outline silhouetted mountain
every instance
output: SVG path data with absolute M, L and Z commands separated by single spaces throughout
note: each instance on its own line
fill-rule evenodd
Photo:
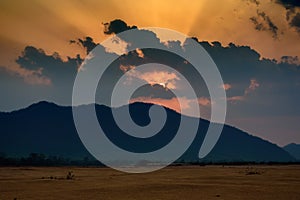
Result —
M 283 147 L 284 151 L 285 150 L 291 155 L 299 161 L 300 161 L 300 144 L 290 143 L 292 144 L 289 144 Z
M 23 109 L 7 113 L 0 113 L 0 152 L 4 153 L 8 156 L 15 157 L 27 156 L 31 153 L 41 153 L 47 155 L 53 155 L 73 159 L 82 159 L 85 157 L 92 157 L 83 145 L 76 131 L 72 115 L 72 107 L 59 106 L 55 104 L 46 102 L 40 102 Z M 236 128 L 225 125 L 219 141 L 209 155 L 202 160 L 208 162 L 234 162 L 238 161 L 253 162 L 283 162 L 296 161 L 291 155 L 281 148 L 276 145 L 257 137 L 248 134 Z M 167 144 L 175 135 L 178 127 L 181 115 L 172 110 L 166 108 L 167 118 L 164 128 L 157 134 L 146 139 L 142 139 L 124 134 L 114 122 L 112 115 L 112 109 L 102 105 L 96 105 L 97 115 L 100 123 L 108 138 L 117 145 L 133 152 L 145 152 L 155 150 Z M 199 162 L 198 153 L 210 121 L 201 119 L 198 131 L 195 139 L 190 147 L 179 160 L 187 162 Z M 139 103 L 129 104 L 131 117 L 138 124 L 142 126 L 148 124 L 150 120 L 148 113 L 151 104 Z M 89 106 L 95 106 L 93 105 L 76 106 L 76 109 L 84 109 Z M 190 120 L 198 120 L 200 119 L 184 116 Z M 124 106 L 119 108 L 113 108 L 117 111 L 124 108 Z

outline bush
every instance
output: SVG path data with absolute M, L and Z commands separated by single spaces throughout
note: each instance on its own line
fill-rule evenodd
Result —
M 66 177 L 67 180 L 73 180 L 75 176 L 72 171 L 69 171 Z

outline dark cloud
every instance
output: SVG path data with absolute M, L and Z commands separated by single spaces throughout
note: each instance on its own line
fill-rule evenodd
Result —
M 99 46 L 99 43 L 95 43 L 93 39 L 94 38 L 92 38 L 88 36 L 84 38 L 83 39 L 79 38 L 76 40 L 70 40 L 69 43 L 72 44 L 77 44 L 84 48 L 86 50 L 86 54 L 89 54 L 98 44 Z
M 256 30 L 261 31 L 270 31 L 268 32 L 272 33 L 272 37 L 275 39 L 278 38 L 278 28 L 271 19 L 265 12 L 260 12 L 262 11 L 257 10 L 257 17 L 251 17 L 250 20 L 254 25 Z
M 76 44 L 78 42 L 75 40 L 69 40 L 69 43 L 72 44 Z
M 298 57 L 284 56 L 280 61 L 265 59 L 256 51 L 248 46 L 239 46 L 232 43 L 225 45 L 217 41 L 213 42 L 201 41 L 197 38 L 188 38 L 183 45 L 176 41 L 161 44 L 155 33 L 150 31 L 136 29 L 141 32 L 142 38 L 119 38 L 136 48 L 141 41 L 147 39 L 160 45 L 165 45 L 169 50 L 184 51 L 191 40 L 195 40 L 204 47 L 216 64 L 226 85 L 226 92 L 228 100 L 227 115 L 227 121 L 233 121 L 239 119 L 246 120 L 250 118 L 254 120 L 247 123 L 250 130 L 255 130 L 252 125 L 262 120 L 282 119 L 281 116 L 300 117 L 299 103 L 300 99 L 300 67 Z M 80 56 L 62 59 L 58 53 L 48 54 L 44 51 L 35 47 L 27 46 L 16 61 L 20 71 L 16 73 L 8 70 L 8 68 L 0 67 L 0 91 L 2 95 L 0 101 L 1 110 L 10 110 L 26 106 L 41 100 L 45 100 L 65 105 L 71 105 L 73 83 L 79 66 L 83 60 Z M 203 78 L 195 70 L 192 65 L 180 57 L 166 51 L 151 49 L 141 49 L 143 56 L 136 50 L 120 56 L 105 71 L 105 77 L 100 79 L 99 85 L 104 87 L 97 91 L 95 99 L 99 104 L 108 104 L 111 90 L 127 68 L 121 68 L 122 65 L 139 67 L 139 65 L 149 63 L 159 63 L 167 65 L 173 68 L 188 79 L 193 87 L 199 99 L 209 99 L 209 95 Z M 169 101 L 173 99 L 173 93 L 163 85 L 149 84 L 140 88 L 134 93 L 133 98 L 148 97 Z M 256 16 L 251 19 L 259 31 L 269 31 L 277 35 L 276 27 L 265 13 L 259 11 Z M 90 36 L 83 39 L 71 40 L 71 44 L 76 43 L 85 49 L 88 53 L 97 45 Z M 43 79 L 44 78 L 51 80 L 51 85 L 31 84 L 24 83 L 24 70 L 26 73 L 25 78 L 32 76 Z M 125 23 L 117 22 L 124 25 L 118 28 L 110 28 L 109 34 L 133 28 Z M 297 131 L 300 125 L 291 125 L 291 129 Z M 105 48 L 99 45 L 101 53 L 108 53 Z M 138 74 L 129 78 L 140 78 Z M 297 25 L 297 20 L 293 23 Z M 246 125 L 239 128 L 247 127 L 245 121 Z
M 289 9 L 295 7 L 300 7 L 300 1 L 298 0 L 276 0 L 276 2 L 284 6 L 285 8 Z
M 283 116 L 300 117 L 300 109 L 299 105 L 300 97 L 300 67 L 298 57 L 284 56 L 280 61 L 265 59 L 256 51 L 248 46 L 239 46 L 232 43 L 225 45 L 217 41 L 210 43 L 206 41 L 201 41 L 197 38 L 190 38 L 181 46 L 178 41 L 168 42 L 166 47 L 178 51 L 184 50 L 191 40 L 195 40 L 204 47 L 216 64 L 227 87 L 226 93 L 228 98 L 227 120 L 232 121 L 236 119 L 246 120 L 250 118 L 254 120 L 247 123 L 250 131 L 257 122 L 267 120 L 271 121 L 275 118 L 279 119 Z M 62 59 L 58 53 L 48 54 L 41 49 L 29 45 L 15 61 L 19 66 L 18 72 L 13 72 L 4 67 L 0 67 L 0 110 L 11 110 L 29 105 L 40 100 L 52 101 L 59 104 L 71 105 L 73 83 L 79 66 L 84 60 L 79 56 Z M 143 56 L 136 50 L 121 56 L 113 62 L 105 72 L 105 77 L 100 79 L 99 86 L 102 82 L 106 83 L 101 91 L 97 91 L 96 96 L 97 103 L 104 104 L 109 102 L 107 98 L 110 94 L 116 82 L 124 73 L 120 66 L 137 66 L 148 63 L 161 63 L 174 68 L 189 80 L 197 95 L 206 99 L 209 95 L 204 81 L 191 64 L 179 57 L 166 51 L 161 51 L 153 49 L 142 49 Z M 140 88 L 132 97 L 137 98 L 149 95 L 154 98 L 168 100 L 172 99 L 173 95 L 170 90 L 156 84 L 152 85 L 148 84 Z M 251 19 L 258 31 L 269 31 L 277 36 L 278 29 L 267 15 L 259 11 L 256 16 Z M 146 38 L 150 41 L 163 45 L 154 32 L 138 29 L 143 37 L 139 38 L 120 38 L 134 47 L 138 47 L 139 42 Z M 106 34 L 112 34 L 137 27 L 128 25 L 119 19 L 107 24 Z M 77 43 L 89 53 L 97 45 L 90 36 L 83 39 L 70 40 L 71 44 Z M 32 76 L 51 80 L 51 85 L 31 84 L 24 83 L 24 78 Z M 297 131 L 297 125 L 290 124 L 291 129 Z M 106 53 L 105 48 L 99 45 L 101 53 Z M 297 25 L 297 17 L 292 24 Z M 28 74 L 23 75 L 24 71 Z M 272 132 L 271 128 L 267 130 Z
M 115 19 L 117 20 L 114 20 L 108 23 L 104 23 L 105 28 L 104 33 L 109 35 L 115 33 L 113 34 L 117 34 L 119 33 L 130 29 L 134 29 L 138 27 L 134 26 L 129 26 L 123 21 L 119 19 Z
M 266 30 L 265 25 L 264 27 L 263 23 L 259 22 L 258 21 L 257 17 L 251 17 L 250 20 L 255 26 L 255 29 L 259 31 L 261 31 Z
M 292 19 L 290 23 L 290 26 L 295 27 L 300 34 L 300 12 L 296 14 Z
M 223 46 L 220 42 L 216 41 L 211 43 L 204 41 L 199 41 L 198 38 L 191 38 L 201 44 L 211 56 L 221 72 L 224 82 L 231 86 L 227 93 L 228 97 L 234 100 L 229 102 L 229 116 L 242 117 L 245 115 L 254 116 L 273 116 L 283 114 L 300 114 L 299 109 L 290 109 L 290 105 L 297 106 L 297 101 L 300 100 L 300 95 L 295 95 L 292 99 L 290 94 L 295 94 L 294 92 L 299 89 L 300 72 L 297 63 L 291 62 L 292 58 L 284 58 L 285 60 L 280 61 L 265 59 L 256 51 L 247 46 L 239 46 L 231 43 L 227 46 Z M 181 59 L 169 53 L 150 49 L 144 49 L 143 51 L 145 58 L 138 58 L 134 52 L 122 56 L 120 63 L 129 66 L 131 65 L 136 66 L 147 63 L 159 63 L 171 66 L 183 75 L 188 78 L 192 85 L 196 85 L 195 89 L 198 97 L 209 97 L 206 86 L 201 76 L 197 76 L 197 73 L 189 63 L 186 63 Z M 170 99 L 172 96 L 168 93 L 155 87 L 149 86 L 143 88 L 135 94 L 135 98 L 148 94 L 151 94 L 157 98 Z M 265 13 L 259 11 L 258 16 L 264 20 L 262 29 L 278 31 Z M 188 45 L 188 41 L 181 47 L 176 41 L 167 43 L 168 48 L 178 51 L 182 48 L 184 49 L 184 45 Z M 152 40 L 157 39 L 154 33 L 153 35 Z M 136 41 L 126 41 L 133 44 Z M 250 84 L 255 83 L 255 88 Z M 231 102 L 238 102 L 236 105 Z
M 276 0 L 277 3 L 280 4 L 286 8 L 286 19 L 288 22 L 290 26 L 290 27 L 295 28 L 300 34 L 300 1 L 298 0 Z
M 290 92 L 296 90 L 300 78 L 299 67 L 295 64 L 296 58 L 285 56 L 278 64 L 275 60 L 262 59 L 259 53 L 247 46 L 239 46 L 232 43 L 226 46 L 217 41 L 211 43 L 204 41 L 200 41 L 196 38 L 191 38 L 203 46 L 211 56 L 217 65 L 225 83 L 231 86 L 227 93 L 228 97 L 237 101 L 244 100 L 239 104 L 230 104 L 231 115 L 238 115 L 242 112 L 255 115 L 266 115 L 270 114 L 274 115 L 274 112 L 270 113 L 271 107 L 276 105 L 276 112 L 279 113 L 289 112 L 283 104 L 287 102 L 290 105 L 300 100 L 300 95 L 290 99 Z M 109 102 L 107 97 L 116 82 L 124 73 L 120 67 L 121 65 L 130 66 L 137 66 L 148 63 L 159 63 L 171 66 L 191 81 L 195 85 L 197 97 L 209 97 L 206 86 L 202 78 L 189 63 L 185 63 L 183 59 L 168 52 L 151 49 L 142 49 L 144 56 L 142 57 L 138 55 L 137 51 L 133 51 L 121 56 L 111 64 L 107 70 L 104 82 L 109 84 L 105 85 L 104 91 L 96 94 L 96 99 L 105 104 Z M 82 61 L 81 57 L 73 58 L 69 58 L 64 62 L 58 54 L 48 55 L 42 50 L 34 47 L 26 47 L 22 55 L 17 59 L 17 63 L 23 68 L 34 70 L 40 70 L 42 75 L 50 78 L 53 83 L 53 91 L 57 96 L 52 97 L 57 102 L 68 102 L 61 99 L 71 99 L 72 84 L 77 71 L 78 66 Z M 134 97 L 144 96 L 149 93 L 154 97 L 168 99 L 172 98 L 172 93 L 159 85 L 151 86 L 147 85 L 137 92 Z M 147 38 L 153 42 L 160 42 L 155 33 L 143 30 L 138 30 L 143 34 L 147 34 L 147 37 L 137 38 L 126 38 L 127 42 L 135 46 L 139 39 L 143 40 Z M 182 47 L 178 41 L 169 42 L 166 46 L 170 49 L 183 50 L 185 45 L 188 45 L 189 39 Z M 87 46 L 94 46 L 93 38 L 86 38 L 80 41 L 80 45 L 87 49 Z M 249 92 L 249 83 L 254 79 L 259 85 L 254 91 Z M 273 105 L 266 106 L 257 102 L 268 102 L 271 100 Z M 263 13 L 258 13 L 261 18 L 267 19 L 267 16 Z M 248 97 L 238 98 L 234 98 L 244 96 L 246 91 Z M 257 107 L 256 111 L 253 114 L 253 106 Z M 80 40 L 71 42 L 77 44 Z M 299 112 L 295 108 L 292 112 Z M 273 99 L 279 98 L 278 102 Z
M 210 43 L 201 41 L 203 42 L 199 42 L 207 51 L 211 56 L 218 67 L 223 79 L 224 83 L 228 84 L 232 87 L 226 91 L 228 99 L 235 100 L 228 103 L 228 113 L 229 118 L 234 117 L 240 117 L 247 116 L 255 117 L 289 115 L 300 115 L 300 108 L 297 107 L 297 101 L 300 100 L 300 94 L 296 94 L 295 92 L 300 89 L 300 65 L 296 62 L 296 58 L 286 58 L 286 62 L 277 62 L 276 60 L 272 60 L 261 58 L 261 55 L 256 51 L 247 46 L 238 46 L 232 43 L 227 46 L 222 46 L 219 42 Z M 254 88 L 250 84 L 254 81 L 260 86 Z M 190 68 L 186 68 L 187 74 L 193 74 Z M 191 81 L 197 82 L 197 80 L 195 79 Z M 249 88 L 253 88 L 254 89 L 250 91 Z
M 296 64 L 300 64 L 300 60 L 299 60 L 298 56 L 282 56 L 280 61 L 281 63 Z
M 11 70 L 1 71 L 8 77 L 13 77 L 9 80 L 18 80 L 9 84 L 8 91 L 0 87 L 0 92 L 6 96 L 0 102 L 9 102 L 9 98 L 16 105 L 29 105 L 33 102 L 44 100 L 52 101 L 60 104 L 67 105 L 71 105 L 73 83 L 79 66 L 83 60 L 78 54 L 75 58 L 69 57 L 62 59 L 58 53 L 48 54 L 43 50 L 32 46 L 26 46 L 22 54 L 15 60 L 19 67 L 15 70 Z M 12 106 L 11 102 L 3 105 Z
M 290 20 L 292 17 L 296 12 L 295 8 L 290 8 L 286 10 L 286 20 L 289 21 L 290 21 Z
M 74 58 L 68 57 L 66 61 L 63 61 L 59 54 L 55 52 L 51 55 L 47 55 L 42 49 L 38 49 L 32 46 L 27 46 L 22 53 L 23 54 L 16 59 L 16 63 L 20 65 L 21 68 L 23 68 L 31 70 L 41 70 L 42 74 L 48 77 L 54 78 L 57 77 L 61 77 L 65 78 L 70 76 L 70 74 L 74 75 L 76 73 L 79 66 L 83 60 L 80 56 L 81 55 L 76 55 L 78 56 Z

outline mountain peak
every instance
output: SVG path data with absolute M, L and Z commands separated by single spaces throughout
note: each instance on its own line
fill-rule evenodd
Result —
M 283 147 L 294 146 L 300 146 L 300 144 L 292 143 L 286 145 Z
M 44 101 L 40 101 L 35 103 L 34 103 L 29 106 L 29 107 L 40 106 L 58 106 L 58 105 L 52 102 Z

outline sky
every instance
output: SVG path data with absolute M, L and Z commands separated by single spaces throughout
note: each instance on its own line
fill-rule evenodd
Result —
M 228 108 L 226 122 L 234 126 L 282 146 L 291 142 L 300 143 L 300 110 L 298 104 L 300 97 L 299 91 L 300 87 L 300 5 L 298 0 L 213 0 L 175 1 L 165 0 L 139 1 L 125 0 L 121 2 L 116 0 L 105 1 L 101 0 L 46 1 L 38 0 L 1 0 L 0 5 L 0 23 L 1 27 L 0 38 L 0 91 L 1 95 L 0 104 L 0 111 L 10 111 L 22 108 L 42 100 L 51 101 L 63 105 L 70 105 L 72 92 L 72 83 L 79 67 L 85 57 L 95 46 L 111 36 L 117 31 L 113 29 L 109 33 L 105 33 L 105 23 L 111 26 L 113 20 L 120 19 L 125 23 L 128 29 L 134 26 L 139 28 L 148 27 L 161 27 L 171 29 L 196 38 L 203 47 L 207 50 L 218 66 L 224 81 L 223 87 L 226 91 Z M 162 104 L 177 110 L 177 102 L 168 91 L 172 89 L 177 89 L 180 82 L 177 75 L 154 67 L 150 70 L 141 74 L 134 70 L 144 57 L 153 59 L 150 52 L 137 49 L 131 60 L 132 64 L 117 62 L 115 74 L 122 74 L 133 69 L 128 75 L 130 79 L 140 79 L 149 83 L 145 90 L 136 95 L 132 101 L 142 101 Z M 211 103 L 208 95 L 204 92 L 199 94 L 197 100 L 204 113 L 201 117 L 208 118 Z M 190 99 L 182 95 L 187 115 Z M 158 34 L 157 37 L 162 40 L 172 40 L 171 36 Z M 188 74 L 194 73 L 187 66 L 184 71 Z M 147 97 L 149 90 L 152 95 Z

